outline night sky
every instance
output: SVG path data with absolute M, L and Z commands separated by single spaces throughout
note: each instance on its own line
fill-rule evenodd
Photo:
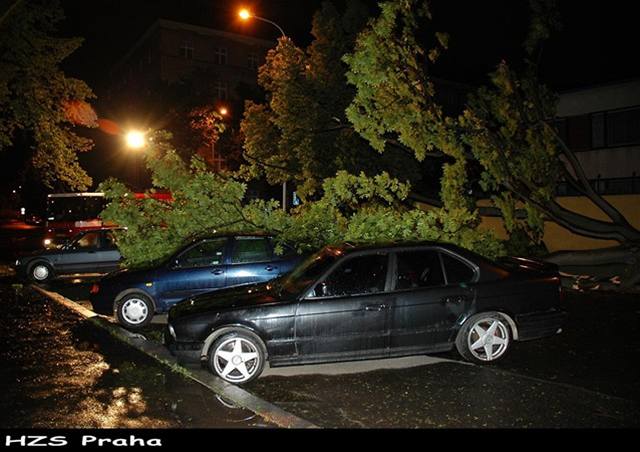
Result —
M 237 17 L 238 8 L 245 6 L 251 8 L 254 13 L 277 22 L 298 45 L 305 46 L 311 42 L 311 17 L 323 0 L 95 0 L 90 2 L 75 0 L 61 0 L 67 19 L 61 24 L 60 33 L 64 36 L 77 36 L 85 38 L 84 44 L 64 64 L 63 69 L 70 75 L 87 81 L 97 94 L 96 109 L 100 117 L 109 117 L 109 112 L 101 111 L 105 81 L 112 65 L 121 58 L 156 19 L 163 18 L 274 40 L 280 35 L 274 27 L 258 22 L 243 23 Z M 579 1 L 559 0 L 564 29 L 547 42 L 541 65 L 542 79 L 558 91 L 625 79 L 640 77 L 636 15 L 634 2 L 619 0 Z M 522 60 L 522 45 L 529 22 L 528 0 L 431 0 L 431 7 L 434 17 L 434 31 L 450 32 L 450 48 L 436 65 L 435 74 L 442 78 L 472 84 L 480 84 L 501 59 L 514 63 Z M 122 176 L 120 171 L 132 165 L 130 159 L 113 150 L 117 145 L 112 137 L 106 137 L 95 129 L 81 133 L 94 139 L 97 145 L 93 150 L 80 155 L 81 163 L 94 179 L 94 187 L 107 176 Z M 377 12 L 377 0 L 366 0 L 373 14 Z M 334 0 L 341 10 L 348 0 Z
M 62 4 L 67 17 L 63 30 L 65 34 L 85 37 L 85 44 L 68 61 L 65 67 L 70 74 L 85 79 L 99 92 L 105 69 L 119 59 L 158 17 L 271 39 L 279 37 L 276 28 L 256 22 L 244 24 L 236 16 L 239 7 L 248 6 L 257 14 L 277 22 L 298 45 L 305 46 L 310 42 L 311 17 L 323 0 L 95 0 L 91 1 L 63 0 Z M 635 2 L 620 0 L 601 0 L 595 1 L 559 0 L 564 28 L 547 43 L 542 64 L 543 78 L 551 85 L 561 90 L 640 76 L 640 60 L 637 56 L 638 38 Z M 528 26 L 528 0 L 431 0 L 436 28 L 451 34 L 450 49 L 437 66 L 442 76 L 453 80 L 471 83 L 482 82 L 486 74 L 500 59 L 517 60 L 521 55 L 521 45 Z M 377 1 L 368 0 L 368 4 L 375 13 Z M 340 8 L 349 0 L 335 0 Z

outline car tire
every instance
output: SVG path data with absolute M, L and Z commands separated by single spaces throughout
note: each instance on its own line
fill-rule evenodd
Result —
M 118 323 L 127 328 L 135 330 L 143 328 L 150 324 L 155 314 L 155 308 L 153 302 L 145 295 L 138 293 L 131 293 L 126 295 L 116 302 L 115 309 L 115 317 Z
M 266 349 L 263 343 L 257 336 L 238 330 L 223 335 L 215 341 L 210 349 L 208 360 L 209 367 L 212 372 L 227 382 L 239 385 L 248 383 L 258 378 L 263 371 L 266 359 Z
M 46 262 L 42 261 L 39 261 L 34 263 L 29 266 L 28 275 L 29 279 L 34 282 L 39 283 L 43 283 L 53 279 L 54 273 L 52 266 Z
M 511 346 L 513 336 L 509 323 L 505 317 L 497 312 L 486 312 L 476 314 L 467 319 L 458 333 L 455 343 L 457 349 L 460 355 L 466 360 L 473 363 L 486 365 L 494 363 L 504 358 Z

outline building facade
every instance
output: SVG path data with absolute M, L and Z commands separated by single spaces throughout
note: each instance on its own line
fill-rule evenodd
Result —
M 632 80 L 603 85 L 561 93 L 558 106 L 558 128 L 566 143 L 575 153 L 589 179 L 598 193 L 607 195 L 640 194 L 640 80 Z M 569 186 L 564 185 L 559 187 L 558 195 L 575 195 Z

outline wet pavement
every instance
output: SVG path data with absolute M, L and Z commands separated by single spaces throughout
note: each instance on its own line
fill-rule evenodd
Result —
M 499 364 L 487 368 L 463 363 L 454 352 L 436 355 L 449 361 L 437 361 L 429 365 L 395 369 L 376 370 L 355 375 L 347 372 L 331 375 L 323 374 L 309 375 L 308 370 L 296 376 L 277 376 L 262 378 L 245 388 L 293 413 L 321 426 L 342 427 L 366 427 L 529 428 L 577 428 L 640 427 L 640 327 L 640 300 L 637 296 L 613 294 L 572 294 L 566 304 L 570 317 L 563 334 L 541 340 L 516 343 L 508 356 Z
M 272 427 L 261 418 L 248 410 L 229 407 L 227 402 L 219 400 L 214 393 L 114 338 L 85 319 L 57 304 L 28 290 L 13 285 L 14 279 L 4 277 L 0 283 L 0 300 L 2 304 L 0 348 L 0 384 L 3 389 L 0 393 L 0 428 L 67 428 L 74 427 L 97 428 L 111 427 L 132 428 L 213 427 L 231 428 L 238 427 Z
M 640 299 L 633 295 L 573 293 L 568 297 L 567 306 L 570 316 L 563 334 L 537 341 L 515 343 L 511 352 L 501 363 L 491 367 L 473 366 L 463 362 L 455 352 L 407 360 L 407 364 L 398 364 L 388 360 L 292 367 L 267 370 L 262 378 L 245 387 L 251 392 L 302 418 L 325 427 L 494 427 L 501 428 L 524 427 L 552 428 L 611 427 L 640 427 L 640 373 Z M 49 288 L 78 301 L 88 298 L 89 282 L 67 279 L 53 282 Z M 160 325 L 153 325 L 143 333 L 153 340 L 155 329 L 159 334 Z

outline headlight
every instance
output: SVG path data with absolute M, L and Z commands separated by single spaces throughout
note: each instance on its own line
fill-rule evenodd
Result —
M 46 247 L 52 244 L 52 239 L 48 238 L 44 239 L 43 243 L 45 247 Z
M 176 338 L 177 340 L 175 331 L 172 325 L 170 324 L 168 324 L 168 329 L 170 334 L 173 338 L 175 340 Z
M 17 266 L 15 267 L 20 266 L 21 263 L 19 259 L 15 261 L 15 266 Z

